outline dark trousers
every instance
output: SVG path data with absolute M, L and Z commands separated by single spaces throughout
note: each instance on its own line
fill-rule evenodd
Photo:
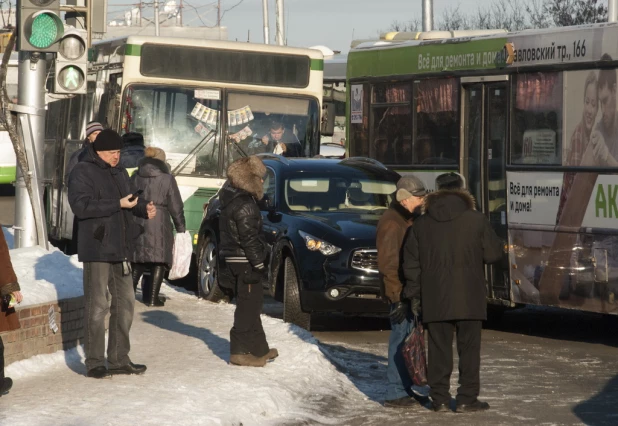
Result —
M 84 302 L 85 306 L 84 315 L 85 319 L 84 336 L 85 363 L 88 370 L 105 365 L 105 318 L 108 311 L 110 312 L 108 345 L 107 346 L 107 362 L 109 368 L 118 368 L 126 365 L 131 361 L 129 357 L 130 347 L 129 334 L 133 319 L 135 298 L 132 286 L 132 280 L 130 275 L 123 275 L 123 268 L 122 263 L 90 262 L 84 262 L 83 269 Z M 111 308 L 108 303 L 107 296 L 108 288 L 111 295 Z
M 430 396 L 436 404 L 448 404 L 450 400 L 450 378 L 453 367 L 453 353 L 452 349 L 453 333 L 456 332 L 457 350 L 459 357 L 459 385 L 456 398 L 458 404 L 469 404 L 477 400 L 480 390 L 480 355 L 482 322 L 474 320 L 461 321 L 432 322 L 427 324 L 428 336 L 428 383 L 431 389 Z
M 1 384 L 5 376 L 4 373 L 4 347 L 1 336 L 0 338 L 0 384 Z
M 230 333 L 230 354 L 252 354 L 258 358 L 268 354 L 269 348 L 263 328 L 260 316 L 262 311 L 263 299 L 263 291 L 259 277 L 259 273 L 253 272 L 251 266 L 247 263 L 228 263 L 227 267 L 235 282 L 234 293 L 236 300 L 236 309 L 234 315 L 234 323 Z

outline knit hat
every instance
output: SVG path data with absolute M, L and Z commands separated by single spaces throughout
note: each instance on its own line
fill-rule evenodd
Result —
M 156 147 L 149 147 L 145 149 L 145 156 L 148 157 L 154 158 L 164 162 L 166 161 L 166 156 L 165 152 L 161 149 Z
M 121 150 L 123 146 L 123 141 L 119 134 L 113 130 L 109 129 L 104 129 L 98 135 L 93 143 L 93 147 L 95 151 L 110 151 Z
M 86 127 L 86 137 L 90 136 L 93 132 L 98 131 L 103 131 L 104 129 L 102 125 L 98 122 L 94 121 L 89 123 L 88 123 Z
M 123 135 L 122 134 L 122 138 L 125 144 L 132 145 L 139 145 L 144 146 L 144 139 L 142 134 L 140 133 L 134 132 L 130 132 Z
M 454 189 L 465 189 L 465 180 L 459 173 L 451 172 L 440 175 L 436 178 L 436 189 L 438 190 L 447 189 L 445 190 Z
M 396 196 L 396 200 L 400 202 L 413 196 L 420 197 L 424 196 L 427 192 L 425 186 L 421 180 L 417 177 L 413 175 L 410 175 L 400 178 L 396 185 L 397 189 Z

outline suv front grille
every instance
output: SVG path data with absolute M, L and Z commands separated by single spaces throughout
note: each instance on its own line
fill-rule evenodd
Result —
M 351 264 L 352 268 L 361 270 L 369 272 L 378 273 L 377 254 L 377 249 L 361 249 L 353 252 Z

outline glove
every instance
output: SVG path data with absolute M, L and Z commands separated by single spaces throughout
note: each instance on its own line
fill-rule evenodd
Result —
M 400 301 L 393 304 L 391 311 L 389 315 L 390 318 L 393 323 L 398 324 L 402 323 L 406 318 L 408 314 L 409 310 L 409 306 L 407 302 L 403 301 Z
M 414 316 L 420 316 L 422 311 L 421 310 L 421 300 L 418 298 L 413 298 L 411 304 L 411 309 Z

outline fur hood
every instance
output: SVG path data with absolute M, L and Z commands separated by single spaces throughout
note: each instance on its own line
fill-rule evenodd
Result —
M 263 197 L 263 184 L 261 179 L 266 175 L 266 168 L 261 159 L 256 156 L 250 156 L 241 158 L 233 162 L 227 169 L 227 176 L 232 186 L 247 192 L 260 201 Z
M 423 213 L 427 214 L 436 220 L 441 222 L 453 220 L 462 213 L 468 210 L 476 210 L 476 203 L 473 196 L 466 190 L 459 189 L 455 190 L 441 190 L 428 194 L 425 198 L 423 205 Z

